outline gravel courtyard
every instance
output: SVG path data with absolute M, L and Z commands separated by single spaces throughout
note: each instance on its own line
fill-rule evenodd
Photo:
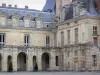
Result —
M 13 73 L 5 72 L 0 72 L 0 75 L 100 75 L 100 72 L 11 72 Z

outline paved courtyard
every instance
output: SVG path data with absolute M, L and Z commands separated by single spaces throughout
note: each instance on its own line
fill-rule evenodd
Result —
M 100 75 L 100 72 L 11 72 L 13 73 L 5 72 L 1 72 L 0 75 Z

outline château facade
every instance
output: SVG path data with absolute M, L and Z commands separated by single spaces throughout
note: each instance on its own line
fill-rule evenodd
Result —
M 13 8 L 11 5 L 6 6 L 6 4 L 2 4 L 2 6 L 0 6 L 0 71 L 8 71 L 9 65 L 11 62 L 13 69 L 13 71 L 34 71 L 35 69 L 36 63 L 39 71 L 48 71 L 46 70 L 53 71 L 100 71 L 100 22 L 100 18 L 98 6 L 100 5 L 100 3 L 96 1 L 99 1 L 97 0 L 47 0 L 47 2 L 43 10 L 44 11 L 33 10 L 35 9 L 29 9 L 26 5 L 25 8 L 17 8 L 16 4 Z

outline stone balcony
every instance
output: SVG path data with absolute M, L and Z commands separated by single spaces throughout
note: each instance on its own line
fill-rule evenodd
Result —
M 9 45 L 0 45 L 0 50 L 12 50 L 25 51 L 32 50 L 36 50 L 49 51 L 54 50 L 57 51 L 55 50 L 59 51 L 61 49 L 58 47 L 49 47 L 37 46 L 21 46 Z

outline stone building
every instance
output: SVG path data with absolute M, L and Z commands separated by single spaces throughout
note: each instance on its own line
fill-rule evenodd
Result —
M 70 71 L 99 71 L 100 69 L 100 30 L 100 17 L 98 12 L 96 0 L 55 0 L 50 0 L 56 2 L 52 5 L 54 6 L 49 8 L 48 6 L 49 0 L 48 0 L 43 10 L 45 11 L 40 11 L 32 9 L 29 9 L 26 5 L 25 8 L 17 8 L 16 4 L 13 8 L 12 5 L 6 6 L 6 4 L 2 4 L 2 6 L 0 6 L 0 71 L 7 71 L 10 63 L 12 63 L 13 69 L 13 71 L 33 71 L 36 64 L 38 65 L 38 69 L 39 71 L 54 70 L 63 71 L 61 70 Z M 54 12 L 48 12 L 48 9 L 52 10 Z

